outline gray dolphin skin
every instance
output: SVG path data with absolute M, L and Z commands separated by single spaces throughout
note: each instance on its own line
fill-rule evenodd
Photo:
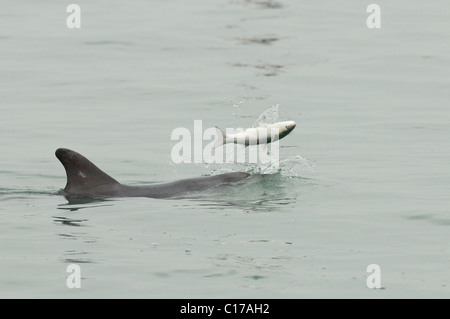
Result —
M 55 154 L 65 168 L 67 177 L 67 183 L 62 193 L 67 198 L 98 198 L 121 197 L 138 197 L 167 198 L 179 195 L 184 193 L 204 190 L 218 185 L 239 182 L 247 178 L 250 174 L 243 172 L 235 172 L 212 176 L 187 179 L 171 182 L 158 184 L 130 186 L 124 185 L 105 173 L 85 157 L 74 151 L 64 148 L 60 148 L 56 150 Z

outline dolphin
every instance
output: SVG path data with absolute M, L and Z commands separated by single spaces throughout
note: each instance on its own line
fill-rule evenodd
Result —
M 244 172 L 234 172 L 211 176 L 186 179 L 172 182 L 148 185 L 141 185 L 131 186 L 122 184 L 101 170 L 85 157 L 74 151 L 64 148 L 60 148 L 56 150 L 55 154 L 65 168 L 67 177 L 67 183 L 61 194 L 68 198 L 100 198 L 123 197 L 136 197 L 167 198 L 179 195 L 184 193 L 204 190 L 219 185 L 240 182 L 251 175 Z

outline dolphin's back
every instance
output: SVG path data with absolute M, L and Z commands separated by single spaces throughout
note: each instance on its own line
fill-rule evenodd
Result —
M 165 183 L 150 185 L 143 185 L 135 186 L 121 185 L 123 195 L 127 197 L 142 197 L 165 198 L 176 196 L 184 193 L 200 191 L 219 185 L 238 182 L 243 180 L 249 176 L 250 174 L 242 172 L 233 172 L 212 176 L 186 179 L 182 180 Z
M 247 178 L 250 174 L 242 172 L 236 172 L 228 173 L 212 176 L 193 178 L 160 184 L 133 186 L 123 185 L 100 169 L 86 158 L 80 154 L 68 149 L 60 148 L 55 151 L 56 156 L 62 163 L 66 171 L 67 179 L 67 184 L 62 193 L 67 197 L 81 197 L 85 198 L 100 197 L 141 197 L 166 198 L 176 196 L 188 192 L 201 191 L 222 184 L 238 182 Z

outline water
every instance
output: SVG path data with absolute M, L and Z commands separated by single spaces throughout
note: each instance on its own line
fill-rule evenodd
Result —
M 370 31 L 365 25 L 367 1 L 317 3 L 312 1 L 198 1 L 189 4 L 182 1 L 78 1 L 82 11 L 82 29 L 70 30 L 65 26 L 66 4 L 23 1 L 3 6 L 0 21 L 0 142 L 2 146 L 0 176 L 0 297 L 50 297 L 253 298 L 353 297 L 372 298 L 450 297 L 449 210 L 450 169 L 449 54 L 449 3 L 442 0 L 432 2 L 379 1 L 382 11 L 382 29 Z M 173 201 L 142 198 L 70 203 L 55 193 L 65 186 L 65 171 L 53 154 L 58 146 L 77 150 L 121 182 L 131 184 L 168 181 L 249 167 L 172 164 L 170 132 L 177 127 L 192 129 L 195 118 L 203 120 L 204 127 L 251 127 L 266 110 L 278 104 L 277 119 L 297 121 L 297 128 L 280 143 L 280 171 L 266 178 L 254 176 L 247 185 L 211 190 L 197 196 L 187 196 Z M 369 289 L 366 284 L 368 264 L 381 265 L 381 289 Z M 74 263 L 81 267 L 81 289 L 68 289 L 66 267 Z

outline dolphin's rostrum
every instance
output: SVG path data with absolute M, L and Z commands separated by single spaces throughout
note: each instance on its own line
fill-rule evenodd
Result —
M 167 183 L 131 186 L 122 184 L 101 170 L 89 160 L 77 152 L 64 148 L 60 148 L 56 150 L 55 154 L 65 168 L 67 177 L 67 183 L 62 193 L 66 198 L 98 198 L 121 197 L 138 197 L 167 198 L 179 195 L 184 193 L 204 190 L 217 185 L 239 182 L 247 178 L 250 174 L 243 172 L 235 172 L 211 176 L 187 179 Z

